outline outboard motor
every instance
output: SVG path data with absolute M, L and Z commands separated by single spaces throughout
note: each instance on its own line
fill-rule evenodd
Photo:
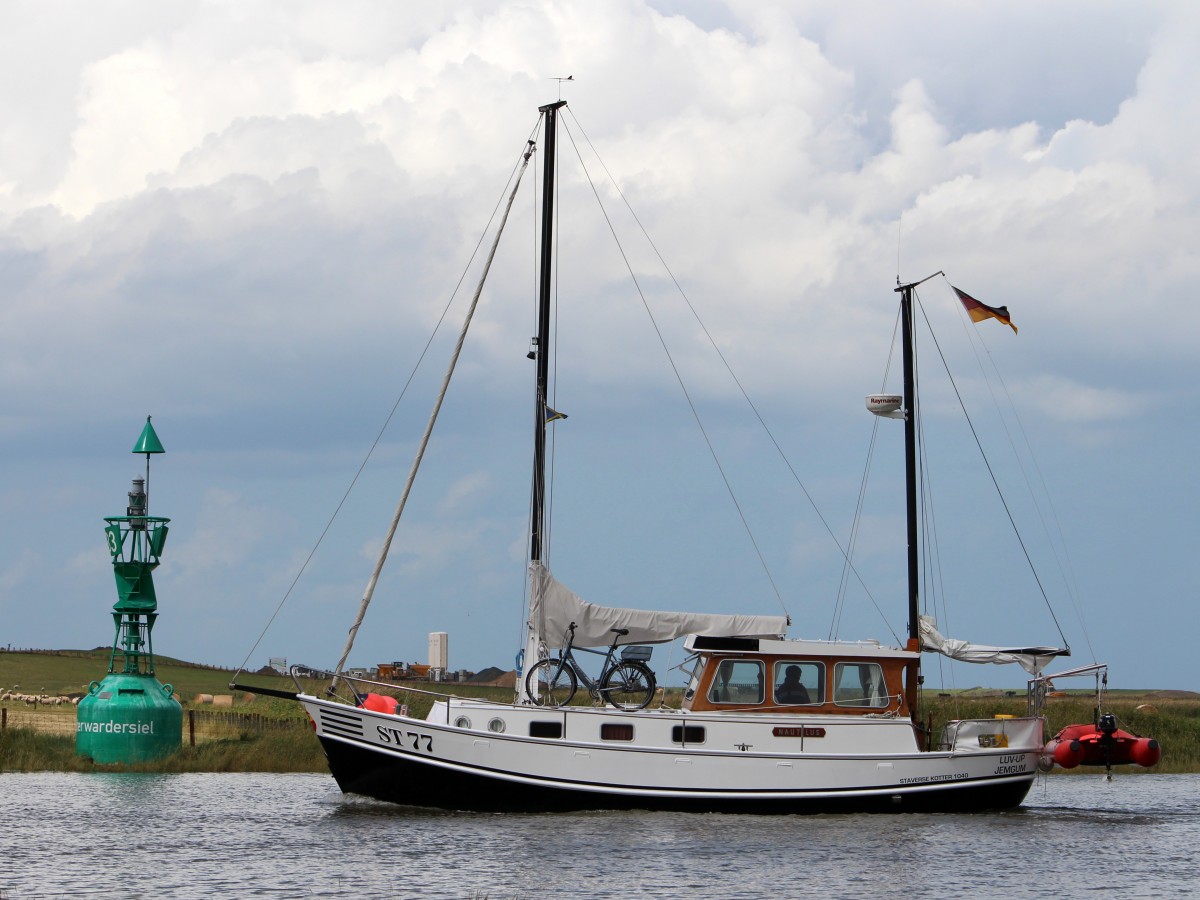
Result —
M 1106 771 L 1106 777 L 1108 781 L 1112 781 L 1112 750 L 1114 743 L 1114 735 L 1117 730 L 1117 723 L 1114 715 L 1109 712 L 1099 717 L 1096 728 L 1101 734 L 1098 744 L 1103 747 Z

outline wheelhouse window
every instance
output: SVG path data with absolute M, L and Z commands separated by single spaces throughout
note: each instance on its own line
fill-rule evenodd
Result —
M 774 669 L 773 684 L 774 703 L 778 705 L 822 705 L 825 697 L 825 664 L 818 662 L 793 660 L 776 662 Z
M 764 667 L 762 661 L 726 659 L 720 663 L 709 692 L 709 702 L 716 704 L 737 704 L 741 705 L 762 703 L 765 697 Z
M 834 700 L 837 705 L 864 708 L 886 708 L 890 702 L 882 668 L 878 663 L 839 663 L 835 666 L 834 683 Z

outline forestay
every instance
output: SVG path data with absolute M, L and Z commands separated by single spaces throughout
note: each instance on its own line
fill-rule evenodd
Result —
M 578 646 L 603 646 L 612 643 L 612 628 L 629 629 L 621 643 L 664 642 L 689 634 L 750 637 L 779 638 L 785 634 L 789 622 L 785 616 L 728 615 L 657 611 L 599 606 L 583 600 L 554 578 L 543 564 L 536 562 L 531 565 L 532 596 L 530 620 L 531 629 L 552 645 L 564 638 L 572 622 L 576 625 L 574 643 Z

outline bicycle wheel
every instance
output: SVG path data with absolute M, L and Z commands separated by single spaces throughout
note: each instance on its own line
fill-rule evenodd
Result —
M 600 692 L 611 705 L 624 710 L 637 710 L 645 707 L 652 701 L 656 688 L 656 681 L 653 672 L 644 664 L 634 661 L 622 661 L 614 666 L 605 673 L 600 686 Z
M 537 662 L 529 671 L 526 678 L 526 691 L 530 700 L 538 706 L 558 707 L 569 703 L 577 689 L 577 678 L 570 665 L 562 665 L 558 659 L 547 659 Z

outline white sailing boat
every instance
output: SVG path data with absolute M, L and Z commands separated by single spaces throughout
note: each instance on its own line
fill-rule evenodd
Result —
M 427 716 L 415 717 L 385 693 L 394 685 L 335 676 L 355 689 L 349 702 L 302 692 L 293 693 L 310 717 L 341 790 L 403 804 L 456 809 L 513 811 L 630 808 L 749 812 L 978 810 L 1019 805 L 1036 777 L 1047 741 L 1034 689 L 1027 716 L 952 720 L 935 733 L 922 725 L 917 709 L 923 648 L 965 659 L 1016 662 L 1034 674 L 1067 650 L 1050 647 L 979 647 L 945 639 L 919 613 L 915 411 L 912 339 L 914 283 L 899 286 L 904 353 L 904 394 L 867 398 L 872 411 L 904 420 L 907 466 L 909 582 L 907 642 L 901 647 L 862 642 L 787 639 L 785 616 L 691 614 L 616 608 L 588 603 L 554 578 L 543 559 L 547 421 L 555 415 L 548 405 L 554 156 L 559 102 L 542 107 L 543 203 L 536 392 L 535 466 L 530 539 L 530 610 L 515 698 L 505 704 L 438 693 Z M 682 638 L 694 664 L 679 708 L 651 703 L 658 695 L 646 645 Z M 571 705 L 580 676 L 571 663 L 576 648 L 609 648 L 603 677 L 584 685 L 600 705 Z

